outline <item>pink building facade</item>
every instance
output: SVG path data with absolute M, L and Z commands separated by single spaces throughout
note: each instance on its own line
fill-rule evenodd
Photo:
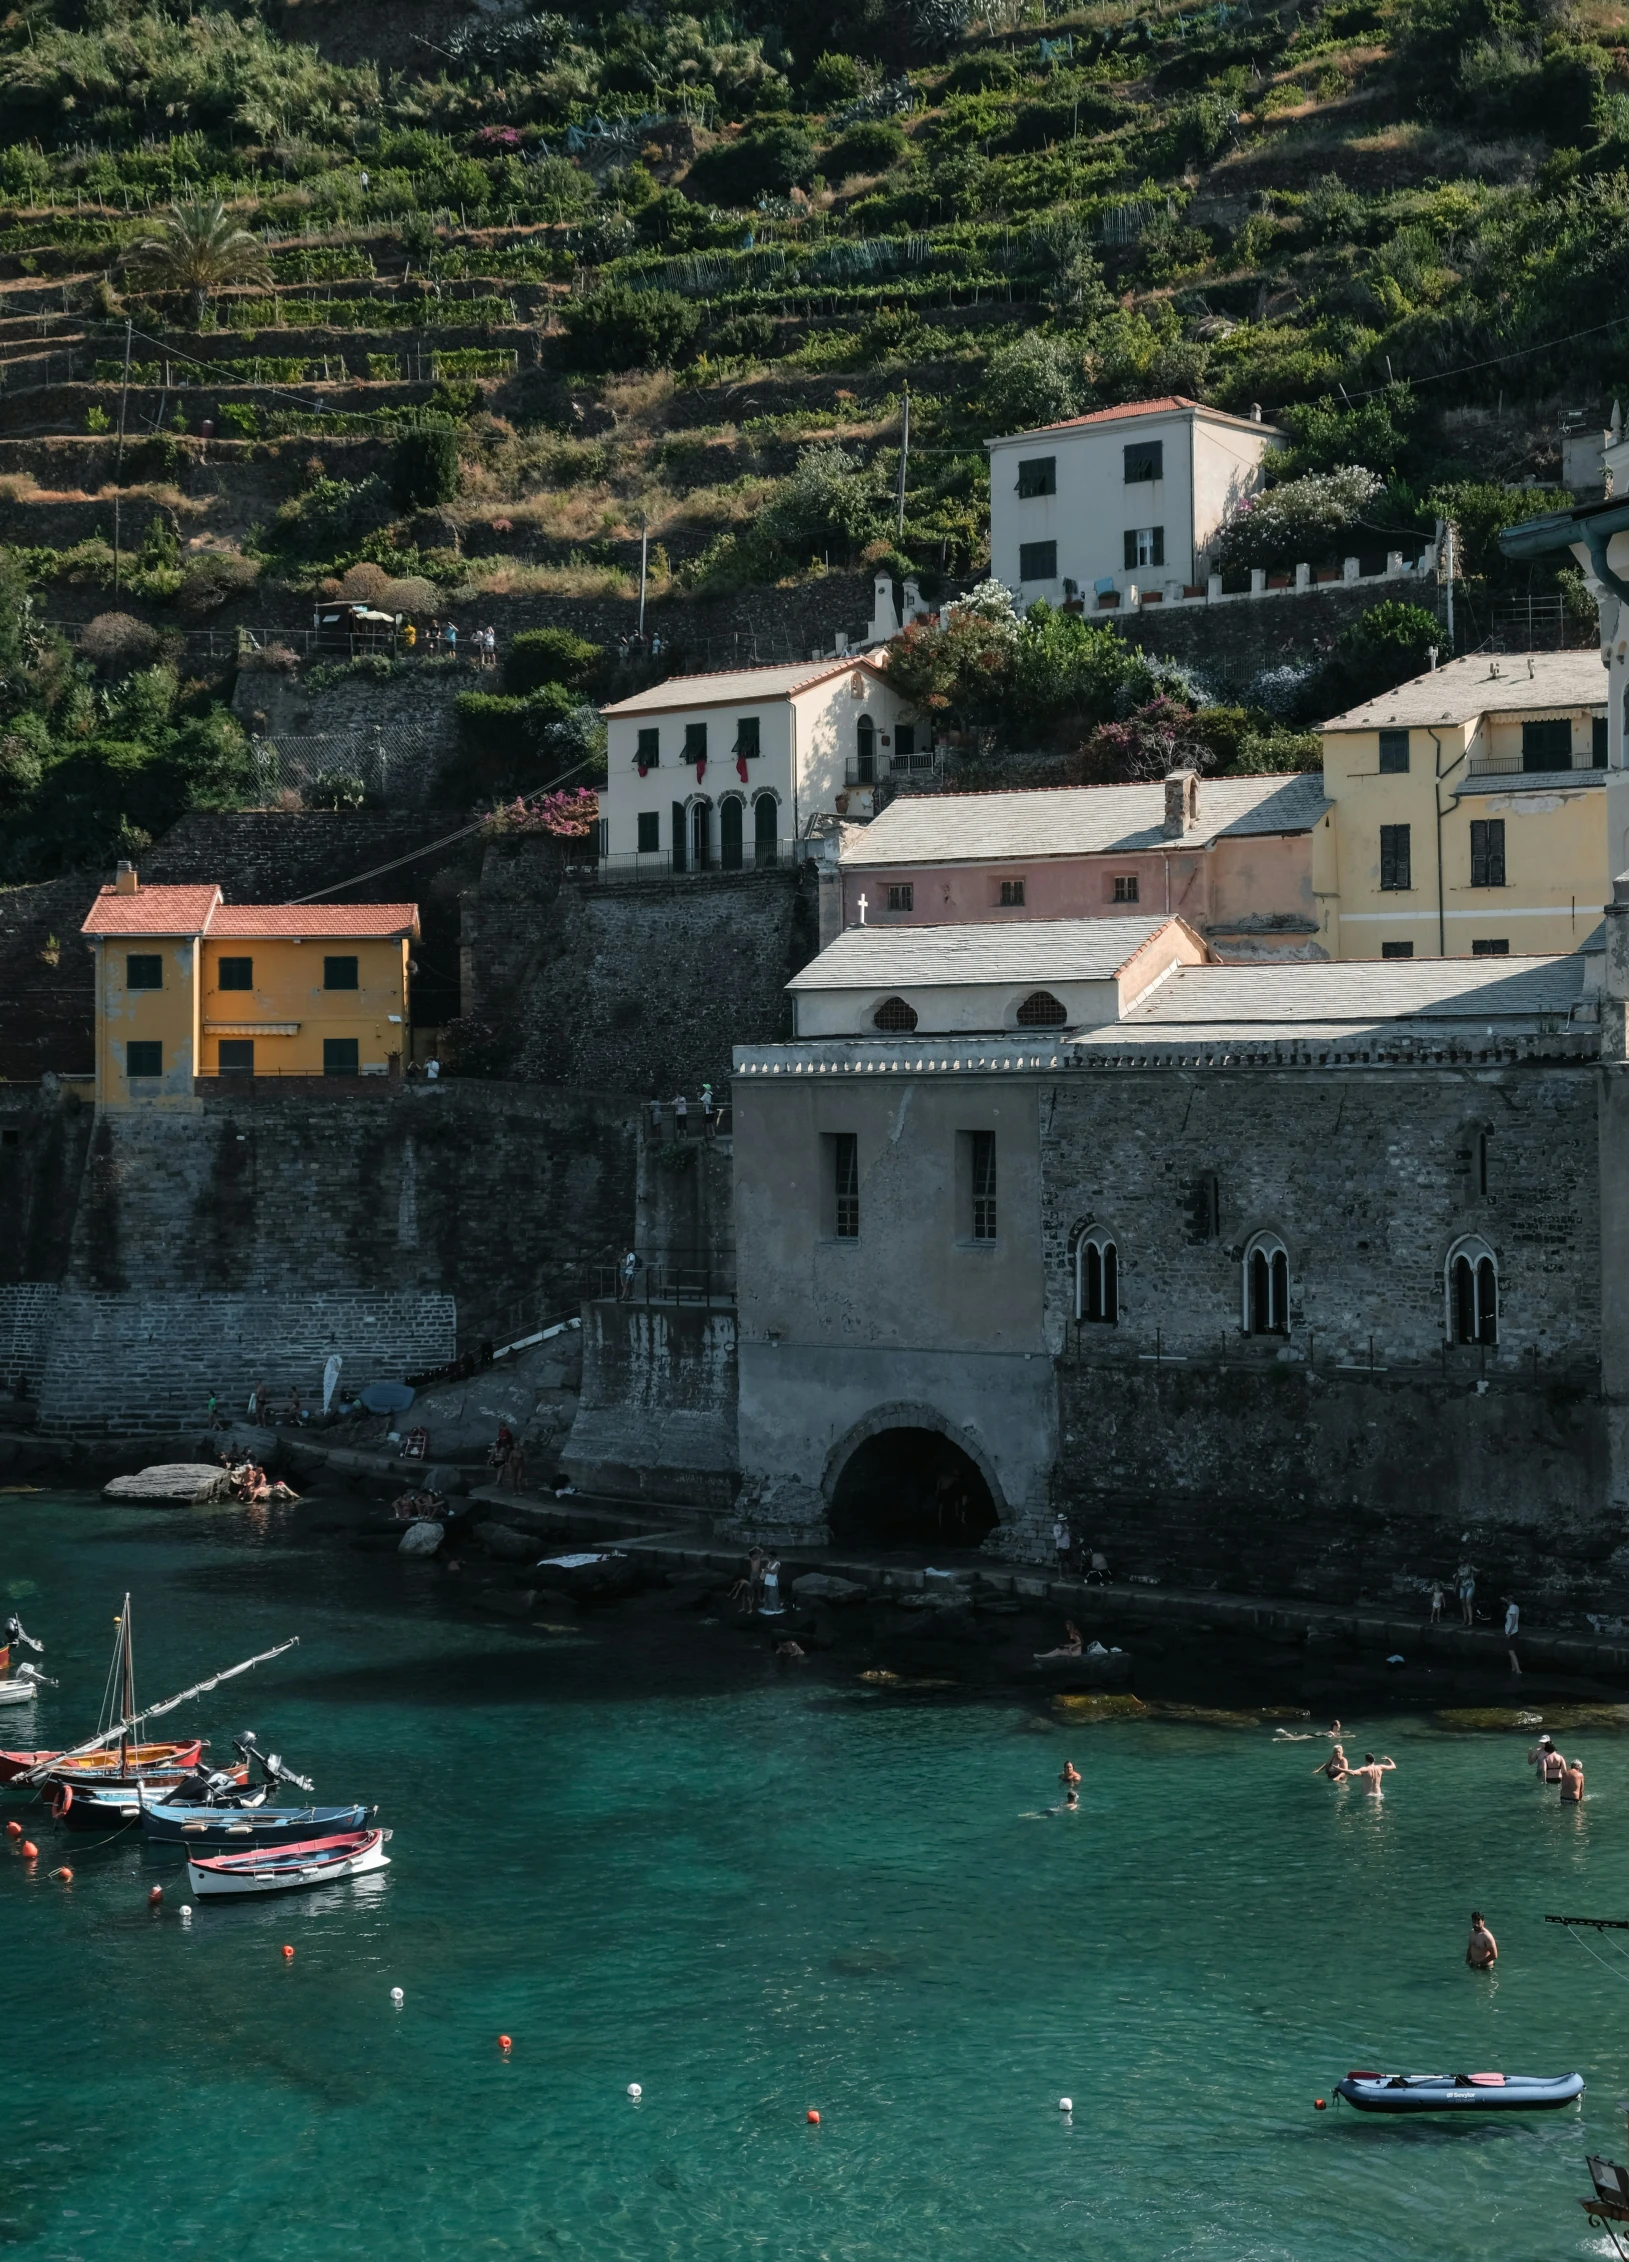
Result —
M 1313 891 L 1313 834 L 1330 813 L 1319 774 L 1205 780 L 1183 770 L 1152 784 L 901 797 L 868 826 L 846 830 L 840 857 L 841 928 L 1178 915 L 1224 959 L 1321 958 L 1319 905 Z

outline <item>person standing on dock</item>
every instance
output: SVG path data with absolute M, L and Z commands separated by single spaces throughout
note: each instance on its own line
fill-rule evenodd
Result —
M 1497 1941 L 1488 1929 L 1481 1911 L 1472 1911 L 1471 1927 L 1465 1960 L 1470 1969 L 1480 1971 L 1490 1970 L 1498 1958 Z
M 1469 1629 L 1474 1626 L 1474 1601 L 1477 1567 L 1468 1561 L 1462 1561 L 1456 1572 L 1457 1589 L 1462 1611 L 1463 1625 Z

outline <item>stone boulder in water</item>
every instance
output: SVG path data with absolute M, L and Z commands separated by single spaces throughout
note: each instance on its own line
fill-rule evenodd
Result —
M 792 1582 L 792 1592 L 799 1602 L 836 1604 L 859 1602 L 868 1599 L 870 1590 L 861 1583 L 826 1573 L 807 1573 Z
M 398 1554 L 411 1557 L 429 1557 L 434 1555 L 442 1544 L 444 1534 L 443 1527 L 439 1522 L 426 1520 L 411 1523 L 403 1533 L 398 1546 Z
M 485 1553 L 494 1560 L 514 1563 L 535 1561 L 540 1543 L 534 1538 L 496 1521 L 487 1521 L 476 1525 L 474 1536 Z
M 218 1465 L 207 1463 L 154 1464 L 134 1474 L 114 1478 L 103 1487 L 103 1497 L 110 1500 L 198 1505 L 219 1502 L 229 1497 L 227 1472 Z

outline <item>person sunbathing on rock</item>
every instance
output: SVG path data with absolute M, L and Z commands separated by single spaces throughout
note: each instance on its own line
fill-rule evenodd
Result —
M 1066 1639 L 1062 1645 L 1046 1652 L 1035 1653 L 1037 1661 L 1077 1657 L 1082 1653 L 1084 1642 L 1079 1629 L 1070 1621 L 1066 1621 Z

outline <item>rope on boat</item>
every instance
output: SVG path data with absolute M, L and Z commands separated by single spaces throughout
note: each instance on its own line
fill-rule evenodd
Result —
M 1590 1956 L 1613 1975 L 1629 1982 L 1629 1975 L 1600 1956 L 1575 1930 L 1572 1923 L 1567 1920 L 1558 1918 L 1550 1920 L 1561 1924 L 1568 1937 L 1574 1939 L 1583 1951 Z

